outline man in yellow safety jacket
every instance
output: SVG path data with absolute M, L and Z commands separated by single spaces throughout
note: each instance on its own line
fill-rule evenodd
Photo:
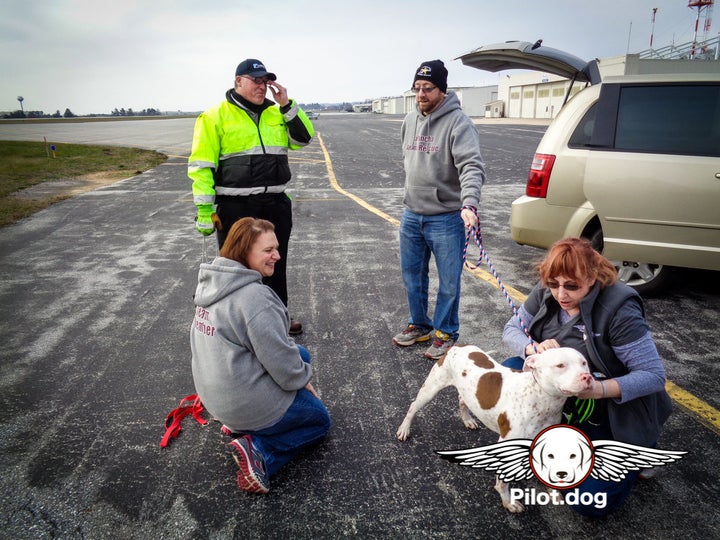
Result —
M 216 231 L 219 247 L 223 244 L 226 235 L 235 221 L 243 217 L 266 219 L 274 224 L 281 258 L 276 264 L 274 275 L 264 280 L 278 295 L 286 306 L 288 302 L 286 267 L 289 240 L 292 227 L 292 203 L 285 190 L 291 178 L 288 156 L 288 150 L 296 150 L 309 144 L 314 134 L 313 126 L 301 108 L 288 97 L 287 89 L 276 82 L 276 75 L 267 71 L 263 63 L 256 59 L 246 59 L 238 65 L 235 74 L 234 88 L 227 91 L 225 101 L 201 114 L 196 120 L 191 153 L 188 164 L 188 175 L 192 182 L 192 190 L 197 211 L 196 228 L 202 235 L 209 235 Z M 300 323 L 292 321 L 290 334 L 298 334 L 303 331 Z M 272 92 L 274 102 L 265 97 L 268 89 Z

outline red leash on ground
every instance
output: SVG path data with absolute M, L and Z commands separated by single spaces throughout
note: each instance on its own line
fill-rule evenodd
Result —
M 167 415 L 165 423 L 166 431 L 160 442 L 160 447 L 163 448 L 167 446 L 172 438 L 176 438 L 179 434 L 181 430 L 181 422 L 187 415 L 192 415 L 199 424 L 204 425 L 209 423 L 202 416 L 204 408 L 198 394 L 192 394 L 180 400 L 180 406 L 172 411 Z

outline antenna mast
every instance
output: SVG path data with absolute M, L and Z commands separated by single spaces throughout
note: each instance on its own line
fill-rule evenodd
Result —
M 650 49 L 652 49 L 653 45 L 654 29 L 656 17 L 656 14 L 658 10 L 658 8 L 653 8 L 652 13 L 652 26 L 650 40 Z
M 697 10 L 692 48 L 691 50 L 690 59 L 694 59 L 696 51 L 698 38 L 698 33 L 701 18 L 704 18 L 703 27 L 703 41 L 706 41 L 711 25 L 711 16 L 714 0 L 688 0 L 688 7 Z

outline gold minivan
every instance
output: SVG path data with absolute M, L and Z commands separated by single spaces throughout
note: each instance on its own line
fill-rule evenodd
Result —
M 536 69 L 561 75 L 587 85 L 564 104 L 539 143 L 528 174 L 525 195 L 512 202 L 510 225 L 512 239 L 521 244 L 547 248 L 561 237 L 584 236 L 617 265 L 620 279 L 646 295 L 665 287 L 674 266 L 720 271 L 720 63 L 712 62 L 718 69 L 713 73 L 628 75 L 600 78 L 595 61 L 588 63 L 560 51 L 522 41 L 482 47 L 461 57 L 464 64 L 492 71 L 503 69 Z

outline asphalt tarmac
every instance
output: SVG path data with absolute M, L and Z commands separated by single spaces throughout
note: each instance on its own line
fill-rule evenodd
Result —
M 201 426 L 188 417 L 179 437 L 161 450 L 165 415 L 193 390 L 188 337 L 198 265 L 215 244 L 194 232 L 194 209 L 185 167 L 192 131 L 192 119 L 91 124 L 0 125 L 0 138 L 140 146 L 165 151 L 171 159 L 151 171 L 64 201 L 14 225 L 0 229 L 0 293 L 2 333 L 0 363 L 0 538 L 188 538 L 379 538 L 383 539 L 570 538 L 720 538 L 720 439 L 713 416 L 720 407 L 717 332 L 720 292 L 715 273 L 685 272 L 674 288 L 646 302 L 648 318 L 671 381 L 709 408 L 704 418 L 678 404 L 662 435 L 658 448 L 689 452 L 681 461 L 666 466 L 655 479 L 639 483 L 623 509 L 599 521 L 580 517 L 564 506 L 534 504 L 523 514 L 513 515 L 502 509 L 491 472 L 461 467 L 439 458 L 433 451 L 488 445 L 497 439 L 486 427 L 471 432 L 460 423 L 455 392 L 446 389 L 417 416 L 410 439 L 402 444 L 393 435 L 433 363 L 422 358 L 423 346 L 398 348 L 389 339 L 404 326 L 407 308 L 399 272 L 397 226 L 400 217 L 403 177 L 399 146 L 399 118 L 366 114 L 323 115 L 315 122 L 319 135 L 309 147 L 293 154 L 294 227 L 289 258 L 290 313 L 306 327 L 298 341 L 310 350 L 316 370 L 314 383 L 332 415 L 333 431 L 319 447 L 295 460 L 273 478 L 268 496 L 251 496 L 237 490 L 234 464 L 217 423 Z M 543 253 L 508 240 L 509 203 L 523 192 L 527 168 L 543 125 L 478 124 L 489 174 L 481 211 L 485 245 L 505 285 L 522 296 L 533 286 L 531 266 Z M 487 274 L 464 272 L 461 311 L 461 341 L 478 345 L 500 360 L 510 354 L 501 341 L 502 327 L 511 314 L 509 305 Z M 520 482 L 520 488 L 543 490 L 536 480 Z

